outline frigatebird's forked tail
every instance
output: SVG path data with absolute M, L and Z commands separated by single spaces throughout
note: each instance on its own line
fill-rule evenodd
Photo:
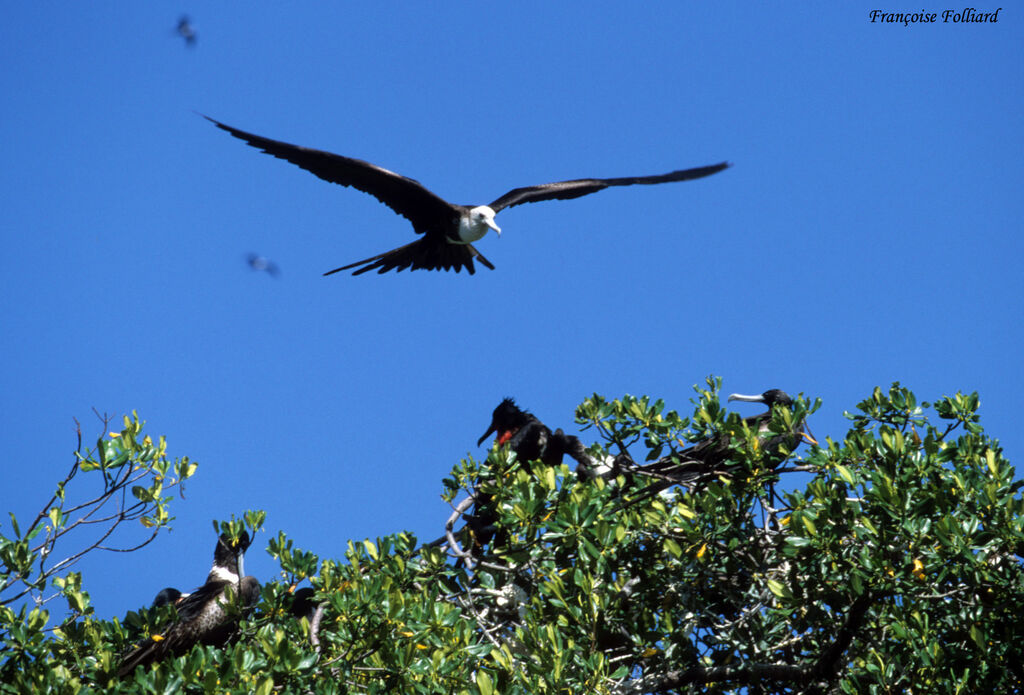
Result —
M 448 244 L 440 245 L 432 243 L 428 236 L 390 251 L 325 272 L 324 276 L 359 267 L 352 275 L 359 275 L 375 269 L 379 275 L 391 270 L 400 271 L 407 269 L 448 270 L 459 272 L 464 268 L 471 274 L 475 274 L 474 259 L 479 260 L 481 264 L 492 270 L 495 266 L 471 244 Z
M 415 180 L 366 161 L 274 140 L 240 130 L 204 116 L 219 128 L 268 154 L 296 165 L 331 183 L 353 188 L 373 196 L 409 221 L 421 239 L 393 250 L 329 271 L 325 275 L 357 267 L 354 276 L 374 269 L 379 273 L 405 269 L 466 270 L 474 274 L 474 258 L 492 270 L 493 265 L 471 245 L 491 231 L 502 233 L 494 219 L 496 214 L 507 207 L 542 201 L 572 199 L 595 193 L 609 187 L 659 184 L 691 180 L 712 175 L 728 167 L 727 162 L 655 175 L 627 177 L 574 179 L 512 189 L 487 205 L 465 206 L 446 201 Z

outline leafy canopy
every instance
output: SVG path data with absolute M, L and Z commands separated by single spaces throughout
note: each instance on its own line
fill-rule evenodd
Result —
M 473 533 L 454 514 L 449 539 L 423 545 L 407 533 L 349 543 L 322 556 L 295 547 L 283 532 L 269 538 L 268 551 L 280 563 L 280 577 L 263 579 L 262 600 L 227 648 L 201 647 L 120 681 L 112 676 L 123 653 L 173 620 L 173 607 L 131 612 L 123 620 L 99 620 L 91 609 L 83 578 L 57 559 L 60 536 L 92 507 L 66 499 L 76 474 L 101 478 L 110 500 L 126 489 L 132 497 L 110 519 L 140 521 L 129 528 L 149 533 L 170 524 L 168 491 L 196 471 L 186 458 L 170 463 L 163 439 L 153 443 L 137 418 L 125 419 L 125 429 L 76 454 L 75 467 L 24 533 L 12 516 L 12 535 L 0 537 L 0 692 L 393 693 L 577 693 L 725 692 L 933 693 L 1011 692 L 1022 687 L 1024 502 L 1012 467 L 978 421 L 979 396 L 958 394 L 925 404 L 899 383 L 859 403 L 846 438 L 804 450 L 803 457 L 770 455 L 746 422 L 720 405 L 718 381 L 708 380 L 687 418 L 648 398 L 589 398 L 576 409 L 577 423 L 597 436 L 590 455 L 629 453 L 633 460 L 664 461 L 697 440 L 729 434 L 731 472 L 629 504 L 649 481 L 627 470 L 612 480 L 580 480 L 566 467 L 524 469 L 509 450 L 494 449 L 484 461 L 462 460 L 443 483 L 447 501 L 485 494 L 497 531 L 485 550 L 455 558 L 450 541 L 473 548 Z M 793 410 L 776 408 L 769 428 L 781 433 L 817 407 L 800 398 Z M 297 619 L 290 611 L 295 586 L 308 580 L 315 589 L 316 612 Z M 217 530 L 259 530 L 263 516 L 251 512 Z M 68 603 L 59 617 L 46 606 L 56 596 Z M 66 557 L 102 548 L 102 542 Z

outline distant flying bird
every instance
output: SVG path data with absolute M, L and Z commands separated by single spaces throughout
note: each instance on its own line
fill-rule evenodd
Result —
M 182 15 L 179 19 L 176 29 L 176 33 L 183 38 L 188 46 L 192 47 L 196 44 L 197 38 L 197 33 L 188 15 Z
M 614 186 L 667 183 L 701 178 L 718 172 L 730 166 L 726 162 L 659 175 L 600 179 L 590 178 L 544 184 L 513 189 L 487 205 L 471 206 L 458 205 L 445 201 L 414 180 L 361 160 L 277 141 L 245 132 L 206 117 L 218 127 L 266 153 L 291 162 L 325 180 L 368 193 L 411 222 L 416 233 L 424 235 L 421 239 L 384 253 L 328 271 L 324 275 L 354 268 L 353 276 L 373 270 L 382 273 L 395 269 L 460 270 L 465 267 L 471 275 L 475 273 L 474 258 L 493 271 L 494 267 L 472 244 L 491 230 L 500 235 L 501 230 L 494 221 L 495 215 L 506 207 L 547 200 L 577 198 Z
M 631 505 L 655 495 L 677 484 L 686 484 L 722 473 L 728 473 L 728 466 L 722 467 L 731 457 L 733 440 L 730 435 L 723 433 L 717 436 L 701 441 L 686 449 L 647 465 L 635 467 L 632 472 L 643 476 L 659 478 L 659 482 L 652 484 L 627 503 Z M 727 400 L 763 403 L 769 407 L 769 411 L 743 419 L 747 427 L 758 433 L 758 444 L 775 467 L 783 458 L 782 450 L 792 452 L 803 440 L 815 446 L 817 442 L 810 434 L 803 419 L 794 421 L 792 431 L 783 433 L 773 433 L 768 429 L 774 407 L 792 408 L 794 402 L 788 394 L 778 389 L 772 389 L 756 395 L 731 394 Z
M 246 256 L 247 263 L 252 270 L 265 272 L 273 277 L 278 277 L 280 274 L 280 269 L 275 263 L 266 257 L 253 253 L 251 253 Z
M 163 659 L 169 655 L 176 656 L 186 653 L 197 643 L 214 646 L 223 646 L 233 634 L 237 625 L 238 613 L 229 609 L 228 602 L 228 589 L 232 591 L 238 606 L 244 611 L 259 601 L 260 583 L 252 576 L 243 576 L 243 555 L 250 543 L 249 535 L 244 532 L 236 545 L 232 546 L 227 535 L 222 535 L 217 541 L 214 562 L 205 584 L 183 598 L 176 604 L 178 619 L 161 635 L 155 635 L 124 657 L 117 673 L 119 679 L 131 675 L 137 666 L 145 666 Z

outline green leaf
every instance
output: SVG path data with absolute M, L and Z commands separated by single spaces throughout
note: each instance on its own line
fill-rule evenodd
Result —
M 494 691 L 493 681 L 484 669 L 478 669 L 476 673 L 476 682 L 481 694 L 482 695 L 492 695 Z
M 988 468 L 994 477 L 998 476 L 998 465 L 997 465 L 995 452 L 991 449 L 986 449 L 986 460 Z
M 677 558 L 681 557 L 682 553 L 682 549 L 674 539 L 670 538 L 664 538 L 664 547 L 673 557 Z
M 844 481 L 848 484 L 853 485 L 854 483 L 854 479 L 852 474 L 847 467 L 837 464 L 835 467 L 837 471 Z
M 367 539 L 363 542 L 365 550 L 370 557 L 375 561 L 379 560 L 377 548 L 375 544 L 371 541 Z
M 544 471 L 544 478 L 546 486 L 549 490 L 554 490 L 556 487 L 556 478 L 555 471 L 554 467 L 546 467 Z
M 972 639 L 981 650 L 986 650 L 985 638 L 982 630 L 976 625 L 972 625 L 969 632 Z
M 772 594 L 779 598 L 788 599 L 793 597 L 792 593 L 788 586 L 777 580 L 771 579 L 767 579 L 767 585 Z
M 268 677 L 261 681 L 254 691 L 254 695 L 270 695 L 273 689 L 274 683 L 273 679 Z

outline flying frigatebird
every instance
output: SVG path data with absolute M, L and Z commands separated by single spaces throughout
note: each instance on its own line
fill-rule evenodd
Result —
M 378 273 L 403 269 L 454 270 L 458 272 L 465 267 L 470 274 L 475 274 L 474 259 L 493 270 L 494 266 L 471 245 L 491 230 L 500 235 L 501 231 L 494 220 L 496 214 L 507 207 L 546 200 L 578 198 L 613 186 L 646 185 L 691 180 L 712 175 L 728 167 L 727 162 L 657 175 L 600 179 L 588 178 L 515 188 L 487 205 L 467 206 L 453 204 L 434 194 L 417 181 L 365 161 L 282 142 L 245 132 L 204 116 L 218 127 L 266 153 L 293 163 L 327 181 L 368 193 L 411 222 L 415 232 L 424 236 L 413 242 L 378 255 L 328 271 L 324 275 L 355 268 L 353 276 L 377 269 Z
M 243 556 L 250 543 L 249 535 L 244 531 L 235 545 L 226 534 L 218 538 L 213 563 L 205 584 L 176 601 L 178 619 L 161 635 L 155 635 L 123 657 L 117 673 L 119 679 L 128 676 L 139 666 L 145 666 L 163 659 L 169 655 L 177 656 L 186 653 L 197 643 L 214 646 L 223 646 L 233 634 L 238 621 L 238 612 L 230 610 L 228 593 L 230 589 L 243 611 L 255 604 L 259 598 L 260 584 L 253 576 L 243 576 Z
M 675 485 L 691 483 L 723 473 L 728 473 L 731 467 L 726 464 L 732 456 L 734 440 L 728 433 L 723 433 L 699 442 L 692 446 L 647 465 L 637 467 L 632 470 L 636 474 L 659 479 L 626 504 L 631 505 L 655 495 Z M 769 460 L 773 468 L 779 464 L 787 453 L 793 451 L 803 440 L 816 446 L 817 442 L 810 434 L 803 419 L 793 422 L 791 432 L 772 433 L 768 427 L 772 419 L 772 410 L 776 407 L 793 408 L 794 400 L 782 390 L 772 389 L 757 395 L 730 394 L 728 401 L 760 402 L 768 406 L 769 411 L 743 419 L 746 426 L 757 433 L 759 446 Z
M 175 32 L 184 39 L 187 46 L 194 47 L 197 40 L 197 32 L 188 15 L 182 15 L 179 19 Z

